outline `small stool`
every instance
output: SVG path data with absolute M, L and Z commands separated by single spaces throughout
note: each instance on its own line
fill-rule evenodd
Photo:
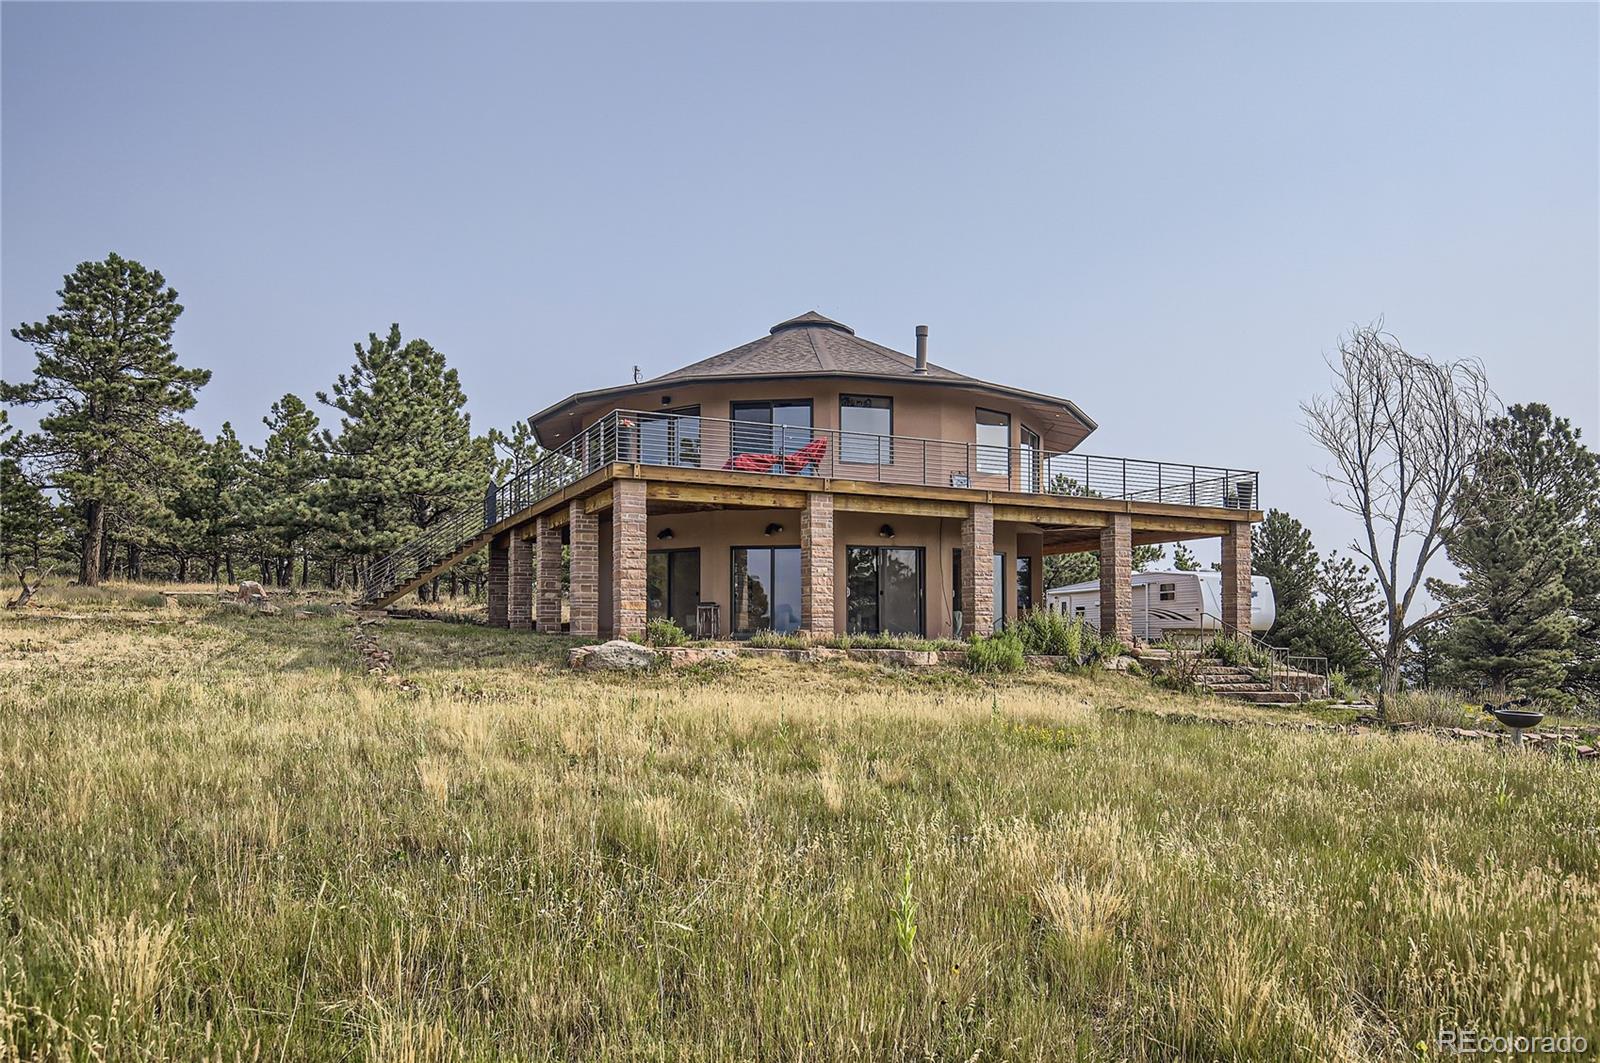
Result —
M 715 639 L 720 637 L 719 608 L 719 603 L 713 602 L 701 602 L 696 607 L 695 638 L 700 639 Z

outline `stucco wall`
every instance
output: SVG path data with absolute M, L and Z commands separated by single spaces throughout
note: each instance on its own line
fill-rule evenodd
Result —
M 723 630 L 726 635 L 731 613 L 731 552 L 734 547 L 799 546 L 799 511 L 795 510 L 734 510 L 650 515 L 648 522 L 648 549 L 700 549 L 701 600 L 720 603 Z M 952 635 L 951 599 L 953 594 L 952 551 L 962 545 L 960 520 L 838 512 L 835 516 L 834 545 L 835 600 L 834 630 L 844 630 L 848 604 L 843 578 L 846 550 L 849 546 L 882 546 L 922 547 L 924 551 L 925 623 L 930 638 Z M 1034 558 L 1034 603 L 1042 602 L 1042 540 L 1038 533 L 1002 521 L 995 526 L 995 550 L 1005 554 L 1006 616 L 1015 616 L 1015 559 L 1020 549 Z M 609 523 L 602 523 L 601 572 L 609 572 Z M 610 587 L 602 589 L 602 618 L 609 622 Z M 885 522 L 894 528 L 892 540 L 878 534 Z M 766 535 L 767 525 L 781 524 L 783 530 Z M 674 536 L 663 542 L 658 535 L 670 527 Z

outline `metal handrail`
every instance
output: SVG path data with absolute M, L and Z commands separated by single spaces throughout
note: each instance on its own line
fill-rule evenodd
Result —
M 1259 476 L 1255 471 L 1123 458 L 900 435 L 887 435 L 619 409 L 605 414 L 575 436 L 505 482 L 489 486 L 481 509 L 465 509 L 426 529 L 417 538 L 361 570 L 361 599 L 373 602 L 455 554 L 490 527 L 540 503 L 585 476 L 615 462 L 644 465 L 755 472 L 932 487 L 972 488 L 1252 510 L 1259 500 Z
M 1206 618 L 1215 620 L 1219 629 L 1236 639 L 1245 638 L 1255 649 L 1266 652 L 1271 662 L 1268 669 L 1268 682 L 1273 691 L 1284 689 L 1280 685 L 1285 675 L 1290 672 L 1309 674 L 1320 678 L 1323 696 L 1327 696 L 1331 690 L 1327 658 L 1298 655 L 1291 655 L 1288 648 L 1269 644 L 1252 630 L 1244 630 L 1220 617 L 1201 609 L 1202 629 Z M 1298 666 L 1291 662 L 1302 662 Z

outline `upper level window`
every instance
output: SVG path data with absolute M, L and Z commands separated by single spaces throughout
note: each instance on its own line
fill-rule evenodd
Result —
M 841 395 L 839 425 L 841 432 L 839 443 L 839 457 L 842 462 L 860 464 L 891 464 L 893 460 L 892 430 L 893 426 L 893 403 L 891 398 L 870 396 Z
M 813 440 L 811 400 L 764 400 L 731 403 L 731 415 L 733 420 L 731 445 L 733 454 L 754 453 L 788 454 L 800 449 Z
M 977 472 L 982 474 L 1008 476 L 1010 471 L 1009 453 L 1010 443 L 1010 417 L 1005 413 L 980 408 L 976 409 L 976 439 L 977 445 L 976 462 Z
M 1176 587 L 1175 583 L 1161 583 L 1159 586 L 1159 601 L 1174 601 L 1176 597 Z

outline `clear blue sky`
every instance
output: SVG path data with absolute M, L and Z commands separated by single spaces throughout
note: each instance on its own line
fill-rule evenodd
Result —
M 1351 533 L 1327 504 L 1296 404 L 1327 383 L 1321 358 L 1346 326 L 1380 315 L 1414 351 L 1482 358 L 1505 401 L 1544 400 L 1600 436 L 1600 10 L 1593 6 L 966 6 L 58 5 L 5 3 L 3 20 L 3 315 L 8 328 L 49 313 L 63 272 L 113 249 L 163 270 L 186 304 L 177 341 L 184 362 L 215 370 L 194 417 L 210 433 L 226 418 L 253 442 L 269 402 L 287 390 L 308 398 L 349 364 L 352 342 L 392 321 L 436 344 L 460 370 L 477 427 L 503 426 L 570 392 L 664 371 L 760 335 L 775 321 L 814 307 L 902 350 L 926 321 L 934 359 L 961 371 L 1073 398 L 1102 424 L 1087 451 L 1261 468 L 1265 504 L 1287 507 L 1312 525 L 1324 550 Z M 4 376 L 28 372 L 28 349 L 5 337 Z

